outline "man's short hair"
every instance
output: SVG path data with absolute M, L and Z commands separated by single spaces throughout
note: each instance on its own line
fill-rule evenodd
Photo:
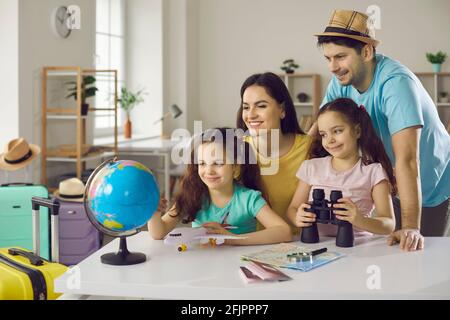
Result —
M 367 44 L 363 42 L 355 39 L 345 37 L 335 36 L 318 36 L 318 40 L 317 44 L 320 48 L 323 44 L 327 43 L 331 43 L 342 46 L 346 46 L 346 47 L 355 49 L 356 52 L 360 55 L 364 46 Z M 377 48 L 373 47 L 374 54 L 374 58 L 375 60 L 376 49 Z

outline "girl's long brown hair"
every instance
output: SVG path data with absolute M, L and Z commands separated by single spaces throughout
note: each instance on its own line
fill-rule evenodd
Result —
M 394 196 L 397 192 L 396 181 L 393 171 L 392 165 L 381 140 L 376 133 L 371 121 L 369 114 L 366 111 L 363 106 L 358 106 L 352 99 L 344 98 L 339 98 L 324 105 L 319 111 L 318 116 L 330 111 L 336 112 L 340 114 L 346 119 L 348 123 L 355 126 L 359 124 L 361 133 L 358 141 L 361 152 L 362 153 L 361 160 L 364 165 L 368 165 L 372 163 L 380 163 L 387 174 L 391 187 L 391 192 Z M 317 132 L 314 137 L 309 152 L 309 158 L 320 158 L 331 155 L 322 147 L 322 139 L 319 133 Z
M 197 154 L 198 146 L 205 143 L 218 143 L 223 144 L 224 151 L 224 155 L 228 157 L 232 157 L 233 163 L 239 165 L 239 175 L 233 180 L 243 186 L 252 189 L 262 191 L 261 187 L 260 170 L 253 152 L 249 144 L 240 137 L 235 129 L 223 127 L 211 129 L 204 132 L 198 137 L 193 139 L 191 146 L 191 153 L 190 162 L 187 166 L 185 173 L 181 180 L 180 188 L 175 197 L 175 207 L 178 215 L 183 218 L 183 223 L 188 223 L 194 221 L 197 213 L 204 205 L 208 206 L 211 200 L 208 189 L 201 179 L 198 173 L 198 159 Z

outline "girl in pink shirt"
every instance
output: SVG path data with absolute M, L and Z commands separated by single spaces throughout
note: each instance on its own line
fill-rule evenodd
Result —
M 290 221 L 296 226 L 301 228 L 311 226 L 316 220 L 315 214 L 304 210 L 311 207 L 307 202 L 312 200 L 312 189 L 325 189 L 325 199 L 330 199 L 330 190 L 338 190 L 342 191 L 343 196 L 334 207 L 346 209 L 346 211 L 335 211 L 337 219 L 350 222 L 353 226 L 356 234 L 365 231 L 378 234 L 390 234 L 394 229 L 395 221 L 391 195 L 396 193 L 396 186 L 392 166 L 381 141 L 375 132 L 369 116 L 363 106 L 358 106 L 352 99 L 340 98 L 328 103 L 321 108 L 318 115 L 318 133 L 313 139 L 309 155 L 310 160 L 304 160 L 297 173 L 299 184 L 287 212 Z M 318 224 L 319 233 L 328 236 L 336 236 L 337 226 L 329 224 Z M 371 216 L 374 208 L 376 209 L 376 216 Z

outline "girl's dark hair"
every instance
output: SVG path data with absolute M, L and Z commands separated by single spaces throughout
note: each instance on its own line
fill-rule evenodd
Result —
M 357 140 L 362 154 L 362 159 L 361 160 L 364 165 L 368 165 L 372 163 L 380 163 L 387 174 L 391 187 L 391 192 L 394 196 L 397 192 L 396 181 L 393 173 L 393 169 L 389 158 L 385 150 L 382 142 L 376 133 L 371 121 L 369 114 L 366 111 L 363 106 L 358 106 L 352 99 L 344 98 L 339 98 L 326 104 L 319 110 L 318 117 L 323 114 L 330 111 L 336 112 L 342 115 L 350 124 L 355 126 L 360 125 L 360 138 Z M 322 139 L 319 133 L 316 132 L 309 151 L 309 158 L 319 158 L 331 155 L 322 147 Z
M 233 164 L 239 164 L 239 174 L 234 180 L 241 185 L 248 188 L 261 191 L 261 187 L 260 170 L 257 164 L 256 158 L 249 144 L 243 140 L 243 137 L 238 134 L 242 131 L 224 127 L 222 128 L 216 128 L 207 130 L 193 140 L 191 144 L 191 153 L 190 162 L 187 166 L 185 173 L 181 180 L 180 188 L 175 197 L 175 205 L 177 214 L 183 218 L 183 223 L 193 222 L 195 219 L 197 212 L 201 210 L 203 205 L 209 206 L 211 200 L 208 189 L 201 179 L 198 173 L 198 156 L 197 154 L 198 146 L 205 143 L 219 143 L 223 145 L 224 155 L 234 162 Z
M 281 132 L 284 134 L 290 133 L 299 134 L 305 134 L 298 124 L 296 112 L 291 96 L 286 86 L 279 76 L 270 72 L 259 74 L 255 74 L 247 78 L 244 82 L 240 90 L 241 102 L 240 107 L 237 113 L 237 128 L 247 131 L 248 129 L 242 118 L 243 106 L 243 96 L 246 89 L 251 86 L 254 85 L 263 87 L 271 97 L 284 107 L 285 115 L 284 119 L 281 119 L 280 124 Z

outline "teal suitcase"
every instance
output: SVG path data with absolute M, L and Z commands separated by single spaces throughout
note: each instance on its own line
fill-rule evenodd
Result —
M 32 205 L 31 200 L 33 196 L 48 198 L 48 190 L 43 185 L 23 184 L 4 184 L 0 186 L 0 247 L 21 247 L 26 249 L 33 250 L 32 213 Z M 49 219 L 48 208 L 41 206 L 39 215 L 40 223 L 40 256 L 49 260 L 50 252 L 50 244 Z

